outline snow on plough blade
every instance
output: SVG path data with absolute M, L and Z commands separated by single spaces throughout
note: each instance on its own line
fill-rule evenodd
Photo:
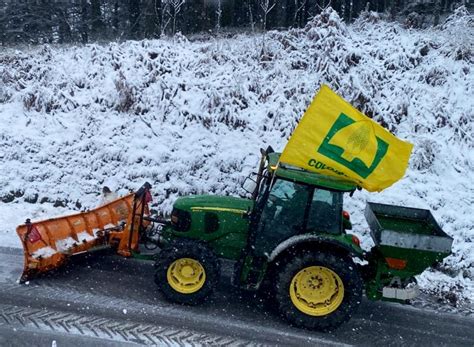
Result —
M 151 199 L 150 190 L 151 186 L 146 182 L 138 191 L 112 201 L 89 211 L 45 220 L 31 222 L 28 218 L 26 223 L 17 227 L 17 233 L 22 243 L 24 251 L 24 267 L 20 282 L 24 282 L 34 276 L 57 268 L 64 264 L 70 256 L 105 248 L 110 247 L 116 249 L 117 253 L 123 256 L 131 256 L 131 251 L 136 250 L 138 246 L 138 236 L 140 228 L 144 223 L 143 216 L 148 214 L 148 203 Z

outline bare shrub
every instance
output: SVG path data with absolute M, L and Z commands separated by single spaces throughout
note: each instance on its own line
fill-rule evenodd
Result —
M 381 17 L 379 13 L 372 11 L 362 11 L 359 16 L 358 20 L 361 22 L 369 23 L 373 24 L 378 23 L 381 21 Z
M 407 28 L 413 28 L 417 29 L 422 28 L 425 23 L 425 19 L 424 16 L 416 12 L 413 12 L 409 13 L 405 20 L 404 25 Z
M 322 11 L 319 15 L 316 15 L 313 19 L 308 22 L 304 29 L 308 34 L 308 38 L 312 39 L 309 33 L 312 29 L 329 28 L 334 28 L 341 31 L 346 31 L 346 27 L 338 14 L 335 10 L 329 7 Z
M 5 103 L 9 101 L 11 97 L 11 93 L 6 90 L 7 89 L 2 86 L 0 86 L 0 104 L 3 103 Z
M 420 140 L 416 147 L 412 156 L 411 165 L 414 169 L 421 170 L 425 170 L 429 169 L 432 165 L 436 157 L 436 155 L 439 151 L 439 145 L 432 140 L 428 139 Z
M 119 72 L 119 79 L 115 81 L 115 86 L 119 96 L 118 102 L 116 106 L 116 110 L 120 112 L 126 112 L 130 111 L 136 100 L 134 93 L 134 87 L 130 86 L 122 72 Z
M 36 95 L 32 93 L 26 93 L 28 94 L 24 95 L 22 99 L 24 108 L 29 111 L 33 109 L 36 104 Z
M 447 82 L 448 72 L 447 70 L 441 67 L 435 67 L 431 69 L 430 69 L 425 76 L 425 79 L 426 83 L 432 86 L 441 86 L 445 84 Z

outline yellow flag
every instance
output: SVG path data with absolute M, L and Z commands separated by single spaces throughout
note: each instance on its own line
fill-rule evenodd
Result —
M 280 162 L 299 167 L 311 171 L 326 175 L 334 176 L 353 181 L 369 191 L 380 191 L 388 187 L 403 177 L 406 170 L 413 145 L 397 138 L 378 124 L 357 110 L 334 92 L 328 86 L 323 85 L 302 118 L 281 155 Z

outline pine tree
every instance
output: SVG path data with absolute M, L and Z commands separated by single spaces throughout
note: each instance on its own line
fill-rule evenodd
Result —
M 88 5 L 87 0 L 81 0 L 81 22 L 80 26 L 81 38 L 82 43 L 84 44 L 88 43 L 89 39 L 88 18 Z
M 140 9 L 140 1 L 134 0 L 129 0 L 129 33 L 128 37 L 131 39 L 138 39 L 140 36 L 141 31 L 140 18 L 141 14 Z
M 90 3 L 90 38 L 95 41 L 103 37 L 104 35 L 105 26 L 102 19 L 101 2 L 100 0 L 91 0 Z

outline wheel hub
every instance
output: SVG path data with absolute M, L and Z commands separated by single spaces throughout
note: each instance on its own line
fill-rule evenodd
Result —
M 188 265 L 185 265 L 181 270 L 181 275 L 186 278 L 190 278 L 194 275 L 194 271 L 192 267 Z
M 329 314 L 333 312 L 339 307 L 343 300 L 344 296 L 344 288 L 342 280 L 335 272 L 328 268 L 321 266 L 311 266 L 303 269 L 294 276 L 290 284 L 290 298 L 292 302 L 301 312 L 314 316 L 321 316 Z
M 169 285 L 175 290 L 180 293 L 189 294 L 196 292 L 202 288 L 206 280 L 206 276 L 204 268 L 199 261 L 189 258 L 181 258 L 176 260 L 168 267 L 167 274 L 167 280 Z

